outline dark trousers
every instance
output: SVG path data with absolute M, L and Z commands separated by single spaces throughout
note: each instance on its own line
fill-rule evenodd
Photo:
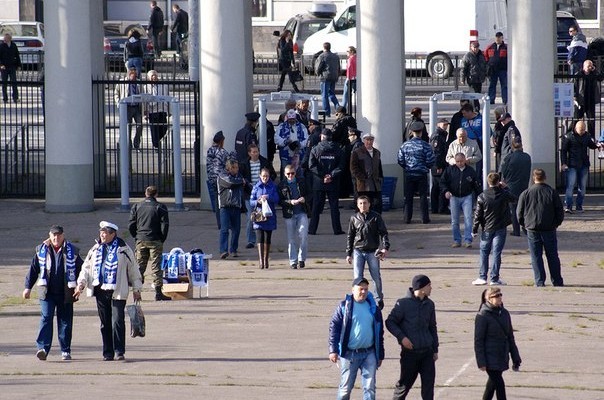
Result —
M 528 230 L 527 235 L 528 243 L 531 256 L 531 263 L 534 274 L 535 286 L 544 286 L 546 278 L 546 274 L 542 255 L 545 250 L 547 260 L 553 286 L 563 286 L 563 279 L 561 275 L 561 269 L 557 246 L 557 238 L 556 231 L 538 231 Z
M 285 68 L 280 71 L 280 78 L 278 87 L 278 91 L 281 91 L 285 78 L 286 74 L 287 75 L 291 84 L 294 89 L 295 93 L 300 91 L 292 77 L 292 69 L 291 67 L 289 68 Z
M 339 202 L 337 189 L 340 185 L 334 185 L 337 190 L 315 190 L 313 193 L 313 205 L 310 224 L 309 225 L 309 234 L 316 234 L 318 228 L 321 211 L 323 210 L 325 203 L 325 196 L 327 195 L 330 207 L 332 227 L 334 234 L 342 233 L 342 229 L 340 221 Z
M 428 203 L 427 195 L 428 191 L 428 183 L 427 174 L 417 175 L 405 174 L 404 188 L 405 202 L 405 220 L 408 224 L 411 221 L 413 212 L 413 199 L 415 191 L 419 193 L 420 201 L 420 206 L 422 214 L 422 222 L 426 222 L 429 221 Z
M 517 216 L 516 212 L 517 210 L 517 202 L 513 203 L 509 203 L 509 208 L 511 216 L 512 222 L 513 231 L 512 234 L 514 236 L 520 236 L 520 225 Z
M 7 68 L 1 71 L 2 85 L 2 89 L 3 101 L 6 102 L 8 101 L 7 82 L 10 78 L 12 89 L 12 97 L 15 102 L 19 99 L 19 95 L 16 78 L 16 68 Z
M 216 221 L 219 231 L 221 227 L 220 216 L 220 211 L 218 203 L 218 197 L 217 184 L 216 179 L 212 180 L 208 180 L 207 183 L 212 209 L 215 214 Z
M 444 195 L 441 191 L 440 181 L 441 175 L 433 175 L 431 193 L 430 195 L 431 211 L 433 214 L 440 213 L 447 213 L 447 208 L 448 202 Z
M 154 50 L 154 53 L 156 57 L 161 57 L 161 53 L 160 42 L 159 37 L 162 29 L 158 29 L 152 28 L 152 38 Z
M 153 147 L 158 148 L 161 140 L 166 134 L 168 129 L 167 122 L 167 112 L 155 112 L 153 113 L 149 113 L 148 119 L 150 126 L 151 136 Z
M 127 119 L 128 123 L 129 137 L 131 137 L 132 123 L 136 124 L 135 125 L 135 136 L 132 145 L 137 150 L 140 146 L 141 137 L 142 133 L 142 114 L 140 105 L 127 105 Z
M 478 82 L 480 83 L 468 83 L 469 89 L 470 87 L 471 92 L 476 93 L 482 93 L 482 83 Z M 474 108 L 476 111 L 480 111 L 480 104 L 479 100 L 474 100 L 473 104 Z
M 102 290 L 96 286 L 94 293 L 96 300 L 98 313 L 100 320 L 100 327 L 103 343 L 103 357 L 113 358 L 116 352 L 118 356 L 125 354 L 125 311 L 126 300 L 118 300 L 112 299 L 113 290 Z
M 586 121 L 587 125 L 587 132 L 593 137 L 591 138 L 595 138 L 595 122 L 596 114 L 595 110 L 596 106 L 595 104 L 591 105 L 588 105 L 580 108 L 576 107 L 574 109 L 574 119 L 572 125 L 573 130 L 574 126 L 578 120 L 582 120 L 584 117 L 588 120 Z
M 487 373 L 489 377 L 487 381 L 484 393 L 482 399 L 485 400 L 489 400 L 493 399 L 493 396 L 496 392 L 497 400 L 506 400 L 506 395 L 505 384 L 502 375 L 503 371 L 499 371 L 491 370 L 487 369 Z
M 358 196 L 363 196 L 361 195 L 367 196 L 370 200 L 371 206 L 371 210 L 381 214 L 382 212 L 382 192 L 370 191 L 364 192 L 366 191 L 361 191 L 360 193 L 359 191 L 357 196 L 355 196 L 355 210 L 356 208 L 356 201 L 358 198 Z
M 432 400 L 434 396 L 435 370 L 434 354 L 431 349 L 419 350 L 412 350 L 402 349 L 400 363 L 401 367 L 400 378 L 395 387 L 393 400 L 405 400 L 419 373 L 421 379 L 421 394 L 423 400 Z

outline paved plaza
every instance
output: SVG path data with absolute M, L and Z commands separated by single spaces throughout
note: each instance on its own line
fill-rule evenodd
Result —
M 352 268 L 344 261 L 345 236 L 331 236 L 329 214 L 324 212 L 317 236 L 310 236 L 310 251 L 305 270 L 292 270 L 288 267 L 285 231 L 280 211 L 269 271 L 256 267 L 257 250 L 246 250 L 242 231 L 239 259 L 211 261 L 209 295 L 184 301 L 154 302 L 151 286 L 145 285 L 142 302 L 147 324 L 147 337 L 127 339 L 125 362 L 103 362 L 98 319 L 94 299 L 84 298 L 75 305 L 72 362 L 61 361 L 56 335 L 47 362 L 35 358 L 35 340 L 39 319 L 38 301 L 20 299 L 24 280 L 35 247 L 47 236 L 49 227 L 57 222 L 65 227 L 66 237 L 80 247 L 83 257 L 94 242 L 100 220 L 110 220 L 120 226 L 120 234 L 133 246 L 126 229 L 128 214 L 118 212 L 119 199 L 95 200 L 95 212 L 79 214 L 45 214 L 43 200 L 2 200 L 0 206 L 0 397 L 4 399 L 56 399 L 70 397 L 93 399 L 193 399 L 335 399 L 339 373 L 337 366 L 329 362 L 327 343 L 329 321 L 335 306 L 351 288 Z M 505 306 L 510 310 L 523 363 L 519 373 L 509 371 L 504 374 L 509 399 L 604 399 L 601 364 L 604 359 L 604 253 L 602 243 L 604 228 L 604 195 L 587 196 L 585 214 L 567 216 L 558 234 L 565 288 L 533 288 L 526 237 L 507 237 L 500 277 L 509 284 L 503 288 Z M 449 216 L 433 215 L 431 224 L 403 224 L 400 209 L 384 213 L 393 250 L 382 266 L 386 317 L 398 297 L 402 297 L 414 274 L 423 273 L 431 277 L 441 346 L 437 363 L 436 398 L 443 400 L 481 399 L 487 375 L 477 369 L 473 354 L 474 318 L 483 288 L 470 285 L 478 270 L 478 242 L 473 249 L 452 249 Z M 212 213 L 200 210 L 197 199 L 187 199 L 188 212 L 171 212 L 170 234 L 165 248 L 180 247 L 186 250 L 201 247 L 208 253 L 218 254 L 218 237 Z M 386 358 L 377 375 L 377 399 L 389 399 L 399 372 L 399 347 L 390 333 L 385 333 Z M 419 378 L 408 399 L 420 399 Z M 342 209 L 342 222 L 345 227 L 351 211 Z M 357 383 L 352 399 L 363 398 Z M 158 198 L 169 205 L 174 200 Z

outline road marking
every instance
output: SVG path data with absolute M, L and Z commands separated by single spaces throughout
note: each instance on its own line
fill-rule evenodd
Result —
M 441 387 L 435 394 L 435 399 L 438 399 L 445 389 L 467 369 L 474 360 L 474 357 L 471 357 L 458 371 L 443 384 L 444 387 Z

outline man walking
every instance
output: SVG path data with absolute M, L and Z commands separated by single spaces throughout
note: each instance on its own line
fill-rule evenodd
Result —
M 472 218 L 473 194 L 479 190 L 479 186 L 474 169 L 466 164 L 466 156 L 462 153 L 458 153 L 455 157 L 455 165 L 447 167 L 441 179 L 440 183 L 446 199 L 450 200 L 451 220 L 453 238 L 454 242 L 450 247 L 457 248 L 461 246 L 462 240 L 459 224 L 460 209 L 464 213 L 464 248 L 472 248 Z
M 320 77 L 321 87 L 322 103 L 326 118 L 331 116 L 330 99 L 336 109 L 339 105 L 337 98 L 335 94 L 335 86 L 340 74 L 340 61 L 338 56 L 331 52 L 331 45 L 328 41 L 323 44 L 323 53 L 316 59 L 315 70 L 316 75 Z
M 368 288 L 368 282 L 365 278 L 359 277 L 352 282 L 352 294 L 348 294 L 345 298 L 336 308 L 331 319 L 329 333 L 329 360 L 334 363 L 340 360 L 341 375 L 337 400 L 349 400 L 354 386 L 358 370 L 361 370 L 363 394 L 363 400 L 376 400 L 376 371 L 381 365 L 385 355 L 383 339 L 383 321 L 381 312 Z
M 187 12 L 181 9 L 178 4 L 172 4 L 172 10 L 175 16 L 175 18 L 171 28 L 171 31 L 176 34 L 176 41 L 177 51 L 180 55 L 181 51 L 181 45 L 183 38 L 187 37 L 189 24 L 188 21 L 189 17 Z
M 167 238 L 169 227 L 169 220 L 168 211 L 165 205 L 156 200 L 157 194 L 157 188 L 154 186 L 148 186 L 145 191 L 145 199 L 132 207 L 128 227 L 130 234 L 136 241 L 135 253 L 141 276 L 143 282 L 148 263 L 151 262 L 151 267 L 153 275 L 153 282 L 155 289 L 155 300 L 160 301 L 171 300 L 171 298 L 162 294 L 163 279 L 163 275 L 161 267 L 162 263 L 163 244 Z
M 447 166 L 446 155 L 448 150 L 447 139 L 448 134 L 447 129 L 450 122 L 445 118 L 441 118 L 438 122 L 436 131 L 432 135 L 429 142 L 435 155 L 435 162 L 431 169 L 432 179 L 432 185 L 430 197 L 431 210 L 432 214 L 448 214 L 448 201 L 444 198 L 444 194 L 441 190 L 440 185 L 440 179 Z
M 380 214 L 370 210 L 370 201 L 367 196 L 361 195 L 357 200 L 357 206 L 360 211 L 350 217 L 347 240 L 346 257 L 346 261 L 354 266 L 354 278 L 363 277 L 365 263 L 367 263 L 375 288 L 375 297 L 378 303 L 379 308 L 383 309 L 384 305 L 380 269 L 380 260 L 384 259 L 388 253 L 390 246 L 387 229 L 385 224 Z
M 395 387 L 393 400 L 405 400 L 419 373 L 421 377 L 421 395 L 423 400 L 432 400 L 434 396 L 435 370 L 435 363 L 438 358 L 438 349 L 439 345 L 434 302 L 429 298 L 432 288 L 430 279 L 425 275 L 416 275 L 412 281 L 412 285 L 404 298 L 398 299 L 386 321 L 386 327 L 391 334 L 396 337 L 397 341 L 401 346 L 401 357 L 400 362 L 401 368 L 400 377 Z
M 303 179 L 296 176 L 296 169 L 290 165 L 286 165 L 284 171 L 286 179 L 281 181 L 279 185 L 279 189 L 280 203 L 287 230 L 288 246 L 288 253 L 291 269 L 305 268 L 309 222 L 309 207 L 307 203 L 307 196 L 306 185 Z
M 226 163 L 229 158 L 229 152 L 224 147 L 224 142 L 225 138 L 223 132 L 219 131 L 214 135 L 212 146 L 207 150 L 206 157 L 206 163 L 207 185 L 211 202 L 215 215 L 218 229 L 220 229 L 220 214 L 218 202 L 218 196 L 217 177 L 226 169 Z
M 159 37 L 163 32 L 164 20 L 164 16 L 163 12 L 159 6 L 157 5 L 157 1 L 153 0 L 150 3 L 151 12 L 148 24 L 147 35 L 151 34 L 153 42 L 153 48 L 156 58 L 161 58 L 161 50 L 160 46 Z
M 520 225 L 527 229 L 527 235 L 535 283 L 537 287 L 545 286 L 546 275 L 542 256 L 544 248 L 553 286 L 564 286 L 558 253 L 556 229 L 563 222 L 564 214 L 562 203 L 555 189 L 546 184 L 546 175 L 543 169 L 535 169 L 532 173 L 534 184 L 520 195 L 518 203 L 517 214 Z
M 577 121 L 586 118 L 588 125 L 588 132 L 593 138 L 595 135 L 596 105 L 601 103 L 601 83 L 604 78 L 604 75 L 600 74 L 591 60 L 585 60 L 583 63 L 583 68 L 574 75 L 574 120 Z
M 502 162 L 500 172 L 501 179 L 508 187 L 511 193 L 518 198 L 523 191 L 527 189 L 530 181 L 532 168 L 532 161 L 530 155 L 523 151 L 522 141 L 520 136 L 516 136 L 512 143 L 512 152 Z M 510 210 L 513 230 L 511 236 L 520 236 L 520 225 L 517 218 L 516 212 L 517 206 L 517 202 L 510 202 Z
M 422 223 L 426 224 L 430 223 L 428 207 L 428 173 L 435 162 L 435 157 L 431 145 L 421 138 L 424 125 L 422 122 L 416 121 L 409 125 L 409 129 L 412 133 L 412 137 L 401 146 L 398 153 L 398 163 L 404 170 L 405 217 L 405 223 L 410 224 L 413 212 L 413 197 L 415 192 L 419 192 L 422 217 Z
M 449 165 L 454 166 L 456 162 L 455 158 L 458 153 L 464 153 L 466 164 L 476 170 L 476 164 L 482 160 L 482 153 L 476 141 L 468 138 L 467 131 L 463 128 L 459 128 L 456 132 L 457 139 L 450 144 L 447 151 L 446 160 Z
M 37 246 L 27 275 L 25 279 L 25 288 L 22 294 L 24 299 L 30 299 L 31 290 L 37 283 L 41 309 L 41 316 L 38 334 L 36 355 L 39 360 L 45 361 L 51 349 L 53 334 L 53 321 L 56 310 L 57 320 L 57 332 L 63 360 L 71 360 L 71 345 L 72 335 L 74 294 L 76 285 L 76 281 L 81 269 L 83 261 L 79 254 L 79 249 L 65 239 L 63 227 L 58 225 L 54 225 L 50 228 L 49 237 L 41 245 Z
M 489 188 L 478 196 L 474 215 L 473 230 L 473 235 L 477 235 L 479 227 L 483 227 L 480 242 L 480 252 L 479 277 L 471 283 L 474 285 L 483 285 L 487 284 L 487 276 L 489 265 L 489 255 L 492 249 L 493 258 L 491 268 L 490 285 L 505 285 L 506 283 L 500 279 L 501 254 L 506 240 L 507 227 L 511 222 L 509 204 L 518 200 L 500 180 L 500 175 L 491 171 L 488 176 L 487 180 Z
M 502 102 L 507 105 L 507 46 L 503 40 L 503 32 L 497 32 L 495 36 L 495 42 L 490 45 L 486 50 L 485 56 L 488 66 L 488 73 L 490 80 L 488 91 L 488 93 L 490 100 L 490 104 L 495 104 L 497 80 L 499 80 L 501 87 L 501 92 Z
M 0 73 L 2 81 L 2 89 L 3 101 L 4 103 L 8 102 L 7 83 L 9 79 L 12 83 L 12 97 L 14 102 L 17 103 L 19 99 L 19 94 L 16 79 L 16 72 L 18 68 L 21 68 L 21 61 L 17 45 L 12 41 L 12 37 L 10 33 L 6 33 L 4 36 L 4 41 L 0 45 Z
M 367 132 L 362 135 L 363 146 L 362 146 L 351 152 L 350 169 L 354 182 L 354 187 L 358 196 L 364 195 L 369 198 L 372 210 L 378 213 L 382 213 L 382 202 L 381 198 L 382 194 L 383 172 L 381 160 L 381 152 L 373 146 L 375 138 L 372 133 Z

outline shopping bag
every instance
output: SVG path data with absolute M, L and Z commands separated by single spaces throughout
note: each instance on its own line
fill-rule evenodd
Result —
M 273 215 L 273 213 L 267 200 L 262 203 L 262 215 L 267 218 L 272 217 Z
M 256 222 L 256 223 L 260 222 L 264 222 L 267 221 L 268 218 L 264 216 L 261 209 L 257 208 L 255 208 L 251 213 L 250 217 L 251 221 L 252 222 Z
M 302 74 L 300 70 L 296 69 L 295 69 L 291 71 L 291 80 L 294 82 L 299 82 L 303 80 L 304 79 Z
M 130 336 L 134 338 L 138 336 L 143 337 L 145 336 L 145 320 L 142 308 L 140 304 L 140 301 L 136 301 L 135 303 L 126 307 L 130 319 L 131 331 Z
M 598 153 L 598 159 L 604 159 L 604 149 L 600 149 Z

